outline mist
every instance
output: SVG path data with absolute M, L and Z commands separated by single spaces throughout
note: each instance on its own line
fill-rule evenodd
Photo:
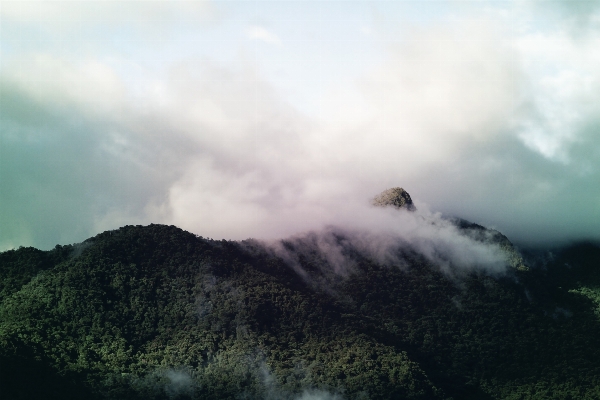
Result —
M 344 277 L 357 272 L 357 262 L 364 259 L 391 267 L 408 268 L 407 254 L 418 254 L 437 268 L 452 277 L 457 277 L 470 272 L 480 272 L 497 276 L 505 274 L 512 267 L 510 253 L 493 239 L 494 231 L 475 231 L 467 229 L 460 229 L 457 224 L 438 213 L 432 213 L 421 204 L 421 208 L 414 212 L 390 207 L 383 208 L 371 206 L 352 210 L 354 218 L 350 223 L 348 218 L 339 219 L 345 225 L 329 225 L 317 230 L 295 235 L 278 241 L 244 241 L 251 247 L 258 245 L 264 247 L 271 254 L 282 259 L 302 277 L 311 283 L 314 278 L 302 263 L 320 266 L 320 272 L 326 280 L 332 278 L 330 274 Z
M 598 110 L 600 93 L 598 8 L 592 6 L 583 13 L 562 3 L 547 11 L 556 18 L 553 28 L 535 21 L 540 10 L 530 2 L 461 6 L 451 2 L 424 20 L 409 7 L 376 2 L 371 9 L 352 2 L 344 13 L 337 3 L 328 8 L 290 5 L 270 10 L 257 3 L 251 19 L 236 19 L 237 12 L 223 3 L 204 2 L 186 19 L 177 2 L 156 3 L 132 25 L 116 17 L 120 11 L 104 5 L 94 30 L 75 23 L 90 10 L 81 9 L 62 27 L 43 19 L 38 9 L 11 4 L 0 11 L 4 29 L 0 81 L 0 250 L 29 244 L 46 250 L 57 244 L 79 242 L 101 231 L 129 224 L 167 223 L 209 238 L 275 240 L 335 226 L 346 231 L 366 228 L 370 239 L 400 238 L 433 257 L 440 252 L 453 263 L 466 266 L 494 259 L 488 250 L 475 247 L 461 259 L 459 250 L 469 241 L 441 225 L 432 230 L 400 220 L 392 229 L 387 219 L 365 210 L 370 198 L 388 187 L 403 186 L 420 205 L 444 216 L 457 216 L 500 231 L 520 247 L 555 244 L 584 239 L 600 239 Z M 63 46 L 65 35 L 77 34 L 88 41 L 79 47 Z M 148 21 L 165 14 L 158 39 Z M 123 39 L 120 43 L 138 43 L 136 48 L 116 48 L 109 35 Z M 313 25 L 317 17 L 337 24 Z M 47 15 L 61 15 L 50 2 Z M 573 20 L 585 21 L 575 30 Z M 360 26 L 350 24 L 361 15 Z
M 238 361 L 238 370 L 225 372 L 232 374 L 232 379 L 248 380 L 244 383 L 249 384 L 251 388 L 239 390 L 235 397 L 236 399 L 269 400 L 345 400 L 344 396 L 333 389 L 329 390 L 320 389 L 315 386 L 309 377 L 305 380 L 303 389 L 294 391 L 281 382 L 285 377 L 277 377 L 268 367 L 264 360 L 256 356 L 251 356 L 246 359 L 242 356 Z M 162 367 L 139 377 L 132 374 L 126 374 L 117 379 L 125 380 L 133 391 L 140 396 L 150 399 L 189 399 L 204 398 L 205 394 L 203 384 L 214 371 L 198 370 L 180 365 L 179 367 Z M 361 400 L 365 400 L 369 398 L 366 393 L 352 397 Z M 246 376 L 241 376 L 240 370 L 244 372 Z M 207 376 L 202 376 L 205 372 Z

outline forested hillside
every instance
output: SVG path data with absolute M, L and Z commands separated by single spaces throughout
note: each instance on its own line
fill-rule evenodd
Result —
M 294 263 L 257 241 L 234 242 L 206 240 L 170 225 L 130 226 L 102 233 L 75 246 L 59 246 L 47 252 L 27 247 L 0 253 L 0 392 L 3 399 L 81 398 L 92 399 L 335 399 L 551 399 L 600 398 L 600 246 L 590 243 L 529 257 L 529 268 L 508 268 L 505 273 L 492 274 L 474 270 L 450 274 L 409 246 L 398 250 L 396 264 L 379 262 L 345 246 L 345 255 L 353 267 L 337 272 L 329 259 L 308 242 L 281 242 L 287 253 L 294 255 Z M 345 242 L 344 231 L 329 231 L 327 240 Z

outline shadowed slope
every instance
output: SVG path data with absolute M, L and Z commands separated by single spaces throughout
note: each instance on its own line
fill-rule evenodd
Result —
M 509 270 L 504 277 L 492 277 L 476 271 L 452 279 L 412 248 L 400 248 L 397 256 L 402 265 L 382 265 L 349 247 L 342 247 L 355 266 L 343 275 L 336 274 L 325 255 L 316 247 L 292 248 L 304 276 L 259 243 L 206 240 L 172 226 L 123 227 L 86 240 L 81 252 L 59 257 L 43 268 L 23 269 L 23 275 L 0 302 L 0 357 L 17 366 L 14 374 L 2 374 L 0 386 L 7 393 L 21 393 L 20 398 L 36 398 L 27 390 L 34 369 L 45 382 L 66 380 L 65 394 L 87 392 L 106 399 L 298 398 L 305 390 L 325 396 L 336 394 L 346 399 L 525 398 L 595 398 L 599 391 L 600 324 L 594 303 L 572 278 L 568 287 L 558 287 L 556 277 L 566 273 L 563 265 L 570 262 L 591 288 L 596 284 L 598 247 L 594 245 L 563 252 L 553 263 L 527 271 Z M 0 255 L 0 270 L 17 274 L 14 265 L 29 265 L 56 253 L 22 249 Z M 347 244 L 343 231 L 332 231 L 329 240 Z M 46 271 L 31 280 L 34 269 Z

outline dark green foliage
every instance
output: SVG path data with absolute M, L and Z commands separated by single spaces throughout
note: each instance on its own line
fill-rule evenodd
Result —
M 405 267 L 379 265 L 347 249 L 354 266 L 344 277 L 332 274 L 320 253 L 300 253 L 299 266 L 308 274 L 303 278 L 281 260 L 251 241 L 242 243 L 207 240 L 170 226 L 153 225 L 146 227 L 126 227 L 99 235 L 77 246 L 59 246 L 48 253 L 29 248 L 0 253 L 1 298 L 0 311 L 0 389 L 3 398 L 174 399 L 294 398 L 305 390 L 320 390 L 349 398 L 465 399 L 596 398 L 600 389 L 600 322 L 594 300 L 600 256 L 596 245 L 564 251 L 543 269 L 513 271 L 501 278 L 473 274 L 450 278 L 415 253 L 401 254 Z M 28 382 L 35 381 L 48 388 L 46 397 Z M 584 281 L 591 289 L 581 288 Z
M 17 341 L 13 341 L 9 343 L 4 342 L 4 346 L 0 351 L 0 394 L 3 399 L 33 400 L 40 399 L 86 399 L 93 400 L 99 398 L 86 383 L 84 375 L 73 372 L 59 374 L 51 365 L 51 361 L 40 355 L 42 351 L 34 346 L 26 345 Z
M 41 272 L 50 268 L 73 255 L 78 246 L 61 246 L 57 245 L 52 251 L 46 252 L 30 247 L 22 247 L 17 250 L 11 250 L 0 253 L 0 300 L 18 290 L 26 283 Z

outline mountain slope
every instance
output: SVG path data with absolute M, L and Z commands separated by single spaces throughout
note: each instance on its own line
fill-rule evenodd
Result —
M 504 275 L 492 276 L 475 271 L 452 277 L 409 246 L 398 250 L 399 265 L 383 264 L 347 247 L 344 254 L 354 267 L 342 273 L 334 272 L 330 260 L 307 240 L 283 243 L 298 265 L 293 266 L 279 253 L 256 241 L 234 242 L 208 240 L 169 226 L 126 227 L 101 234 L 75 247 L 58 247 L 49 252 L 21 249 L 0 254 L 0 272 L 13 277 L 4 284 L 0 306 L 0 364 L 3 369 L 0 389 L 11 398 L 41 398 L 29 383 L 32 378 L 47 386 L 46 395 L 57 398 L 161 399 L 166 398 L 349 398 L 387 399 L 392 398 L 598 398 L 600 394 L 600 322 L 590 293 L 598 282 L 598 245 L 564 251 L 540 267 L 527 270 L 510 269 Z M 323 233 L 329 242 L 348 243 L 347 233 L 340 229 Z M 572 261 L 576 277 L 569 280 L 563 264 Z M 587 279 L 585 288 L 577 279 Z

